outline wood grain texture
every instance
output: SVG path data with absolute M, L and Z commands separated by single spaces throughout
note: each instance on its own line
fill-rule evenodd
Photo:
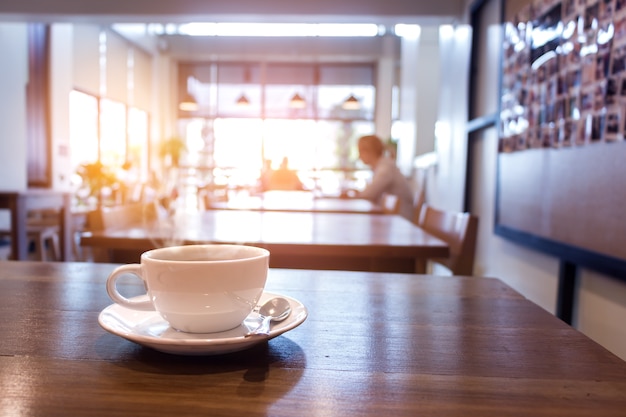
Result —
M 168 226 L 163 221 L 147 222 L 132 228 L 87 232 L 81 236 L 81 245 L 109 249 L 121 253 L 126 251 L 124 258 L 112 258 L 119 262 L 137 262 L 142 251 L 173 244 L 214 243 L 240 243 L 263 247 L 271 251 L 270 263 L 271 267 L 314 269 L 335 269 L 386 272 L 423 272 L 423 263 L 415 263 L 419 259 L 448 256 L 449 249 L 446 243 L 397 215 L 313 212 L 290 212 L 227 210 L 211 210 L 198 213 L 185 213 L 175 218 L 172 225 Z M 171 230 L 175 230 L 177 239 L 171 240 Z
M 189 416 L 194 415 L 229 416 L 407 416 L 426 415 L 449 416 L 624 416 L 626 405 L 626 363 L 496 279 L 469 277 L 438 277 L 405 274 L 271 269 L 266 290 L 292 296 L 305 304 L 310 315 L 302 325 L 266 343 L 241 352 L 219 356 L 193 357 L 165 354 L 138 345 L 104 331 L 97 323 L 98 313 L 110 303 L 104 283 L 115 264 L 1 262 L 0 273 L 0 415 L 66 416 L 73 415 Z M 141 284 L 127 283 L 123 290 L 141 293 Z

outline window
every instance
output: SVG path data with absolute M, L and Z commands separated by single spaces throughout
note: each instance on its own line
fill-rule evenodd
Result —
M 99 140 L 98 127 L 98 98 L 75 90 L 70 93 L 70 143 L 71 161 L 74 173 L 79 165 L 85 163 L 92 163 L 98 161 L 99 154 L 98 147 Z
M 147 112 L 140 109 L 131 107 L 128 111 L 128 141 L 126 163 L 129 171 L 131 171 L 132 179 L 141 182 L 146 182 L 149 177 L 149 134 L 148 130 L 149 122 Z
M 347 183 L 363 186 L 367 168 L 361 165 L 356 150 L 356 141 L 359 136 L 375 132 L 373 120 L 375 95 L 374 78 L 375 65 L 370 63 L 349 64 L 339 63 L 308 64 L 304 63 L 221 63 L 183 64 L 179 70 L 180 96 L 189 93 L 195 96 L 200 108 L 196 112 L 179 112 L 180 129 L 187 141 L 189 152 L 188 165 L 216 168 L 215 182 L 226 182 L 232 186 L 252 186 L 258 181 L 264 160 L 269 160 L 276 168 L 286 156 L 291 168 L 297 170 L 301 179 L 308 188 L 334 192 Z M 342 105 L 350 95 L 358 98 L 359 108 L 347 109 Z M 297 93 L 305 102 L 300 106 L 292 106 L 292 99 Z M 242 107 L 236 102 L 244 94 L 249 103 Z
M 102 99 L 100 103 L 100 161 L 105 165 L 113 167 L 123 165 L 126 159 L 126 109 L 124 104 L 108 99 Z
M 146 182 L 149 177 L 149 139 L 148 130 L 149 122 L 147 112 L 138 108 L 128 107 L 123 103 L 108 99 L 103 99 L 75 90 L 70 93 L 70 146 L 72 171 L 76 173 L 81 165 L 100 163 L 106 167 L 106 171 L 113 173 L 119 183 L 124 183 L 128 186 L 138 183 Z M 74 180 L 76 186 L 80 187 L 80 177 Z M 82 197 L 86 197 L 83 193 L 79 193 Z

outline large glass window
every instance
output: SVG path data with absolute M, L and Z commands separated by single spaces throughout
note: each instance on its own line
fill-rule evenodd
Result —
M 99 156 L 98 145 L 99 145 L 98 122 L 98 98 L 75 90 L 70 92 L 70 155 L 73 172 L 83 163 L 92 163 L 97 161 Z
M 334 192 L 345 185 L 358 186 L 362 184 L 369 171 L 359 163 L 356 142 L 359 136 L 374 133 L 373 119 L 375 98 L 374 75 L 375 65 L 370 63 L 347 64 L 317 63 L 207 63 L 181 65 L 180 72 L 181 97 L 188 93 L 197 97 L 198 111 L 179 113 L 182 134 L 186 139 L 189 151 L 188 162 L 191 166 L 210 166 L 214 173 L 214 181 L 237 187 L 252 185 L 258 181 L 264 161 L 277 168 L 284 157 L 288 159 L 289 167 L 296 170 L 306 187 Z M 353 103 L 345 103 L 352 96 Z
M 359 136 L 373 133 L 373 123 L 366 121 L 350 121 L 271 119 L 215 119 L 214 129 L 207 133 L 208 121 L 198 118 L 182 120 L 189 150 L 185 166 L 197 169 L 201 184 L 213 182 L 235 188 L 242 187 L 253 188 L 258 183 L 265 160 L 277 169 L 284 157 L 288 159 L 290 169 L 295 169 L 306 188 L 332 194 L 345 187 L 362 188 L 371 171 L 359 161 L 356 143 Z M 213 152 L 206 151 L 213 148 Z
M 101 203 L 117 202 L 121 199 L 131 198 L 134 185 L 147 182 L 149 175 L 149 123 L 147 111 L 136 108 L 129 108 L 123 103 L 108 99 L 99 99 L 98 97 L 74 90 L 70 92 L 70 148 L 72 171 L 77 174 L 74 179 L 74 184 L 80 192 L 77 191 L 78 203 L 93 204 L 92 198 L 101 199 Z M 117 196 L 111 193 L 116 190 L 120 190 Z M 95 187 L 104 187 L 100 190 L 94 190 Z M 110 201 L 105 199 L 115 199 Z
M 220 170 L 221 174 L 226 176 L 230 185 L 239 186 L 253 186 L 262 166 L 262 151 L 263 127 L 261 119 L 217 119 L 215 123 L 215 135 L 214 156 L 215 164 Z
M 138 182 L 147 182 L 149 173 L 149 135 L 148 128 L 149 124 L 147 112 L 137 108 L 130 108 L 128 111 L 128 144 L 126 162 L 126 167 L 130 172 L 132 179 Z
M 100 148 L 100 160 L 104 165 L 111 166 L 123 166 L 126 156 L 126 109 L 124 104 L 108 99 L 102 99 L 100 106 L 101 133 Z

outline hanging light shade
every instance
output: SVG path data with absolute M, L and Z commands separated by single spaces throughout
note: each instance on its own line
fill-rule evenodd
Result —
M 250 105 L 250 101 L 249 100 L 243 92 L 239 98 L 238 98 L 236 102 L 237 106 L 241 107 L 245 107 Z
M 358 99 L 353 95 L 351 95 L 342 103 L 342 108 L 346 110 L 357 110 L 361 108 L 360 103 Z
M 183 111 L 197 111 L 199 107 L 197 102 L 194 97 L 190 94 L 188 93 L 187 92 L 179 104 L 179 109 Z
M 237 98 L 236 105 L 239 107 L 248 107 L 251 103 L 243 91 L 238 99 Z M 244 68 L 243 84 L 247 85 L 251 83 L 251 77 L 250 68 L 247 64 Z
M 306 102 L 303 97 L 296 93 L 291 99 L 289 105 L 292 108 L 305 108 L 306 106 Z

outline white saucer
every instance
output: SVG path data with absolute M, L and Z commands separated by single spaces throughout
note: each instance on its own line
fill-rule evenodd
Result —
M 239 327 L 224 332 L 205 334 L 196 334 L 180 332 L 170 327 L 168 323 L 155 311 L 137 311 L 115 304 L 106 307 L 100 314 L 98 319 L 100 326 L 111 333 L 136 343 L 167 353 L 187 355 L 215 355 L 243 350 L 261 342 L 275 337 L 300 325 L 306 318 L 308 314 L 306 307 L 295 299 L 286 296 L 268 292 L 264 292 L 260 298 L 259 305 L 272 298 L 278 296 L 286 298 L 291 304 L 291 314 L 282 322 L 273 323 L 268 337 L 264 336 L 258 336 L 244 337 L 247 332 L 256 328 L 260 322 L 260 315 L 255 312 L 251 313 Z M 145 294 L 134 299 L 147 298 Z

